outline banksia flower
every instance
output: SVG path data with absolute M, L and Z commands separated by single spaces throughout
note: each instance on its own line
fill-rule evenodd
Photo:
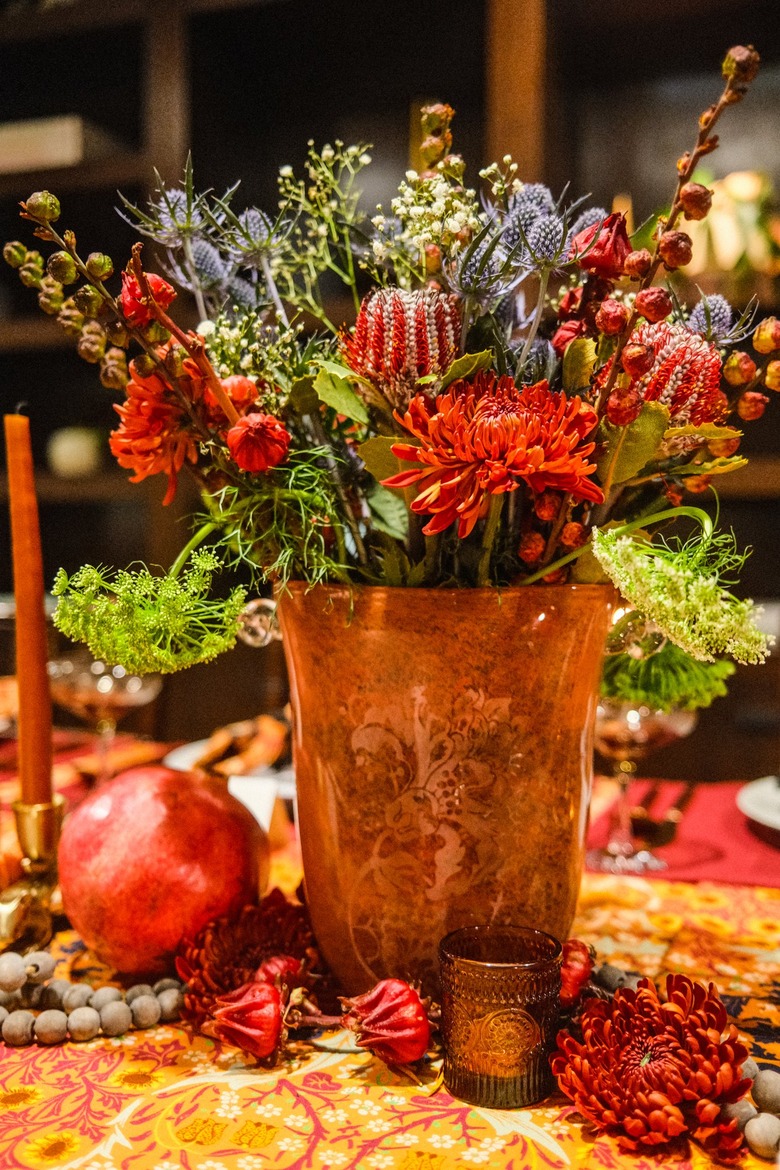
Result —
M 558 1035 L 558 1050 L 550 1061 L 559 1086 L 589 1123 L 615 1137 L 621 1150 L 650 1153 L 684 1135 L 694 1138 L 712 1155 L 726 1162 L 737 1159 L 743 1139 L 736 1120 L 723 1120 L 720 1108 L 743 1098 L 751 1082 L 741 1077 L 741 1066 L 748 1055 L 735 1026 L 728 1023 L 725 1007 L 711 983 L 707 989 L 679 974 L 667 977 L 667 1000 L 663 1003 L 650 979 L 641 980 L 637 990 L 619 988 L 613 1000 L 590 999 L 586 1004 L 581 1018 L 582 1043 L 564 1031 Z
M 634 333 L 630 344 L 625 347 L 621 359 L 624 370 L 632 376 L 631 388 L 638 391 L 642 401 L 659 401 L 670 409 L 672 425 L 699 424 L 719 419 L 724 412 L 723 397 L 719 389 L 721 360 L 716 346 L 683 326 L 661 322 L 641 326 Z M 612 366 L 611 358 L 597 375 L 596 385 L 599 390 L 605 383 Z
M 430 1043 L 431 1030 L 425 1004 L 415 988 L 401 979 L 384 979 L 364 995 L 342 1000 L 346 1013 L 341 1022 L 355 1033 L 358 1046 L 365 1048 L 387 1063 L 393 1065 L 404 1065 L 422 1059 Z
M 460 338 L 460 320 L 456 298 L 433 289 L 406 291 L 395 288 L 373 290 L 363 299 L 353 333 L 342 335 L 342 357 L 351 370 L 372 382 L 396 409 L 406 409 L 417 381 L 422 377 L 444 373 L 457 355 Z

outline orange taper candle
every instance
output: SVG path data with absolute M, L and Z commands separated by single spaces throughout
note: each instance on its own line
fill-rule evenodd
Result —
M 19 413 L 4 416 L 10 504 L 15 610 L 16 671 L 19 696 L 18 730 L 21 800 L 28 804 L 45 803 L 52 801 L 52 709 L 47 668 L 47 644 L 43 566 L 37 501 L 35 490 L 29 419 Z

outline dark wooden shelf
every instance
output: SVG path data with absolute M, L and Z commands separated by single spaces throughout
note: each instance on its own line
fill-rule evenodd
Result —
M 66 349 L 74 347 L 74 343 L 57 323 L 55 318 L 41 313 L 37 316 L 12 317 L 0 319 L 0 353 L 23 352 Z
M 56 476 L 49 472 L 41 471 L 36 473 L 35 479 L 36 491 L 39 502 L 43 504 L 95 504 L 128 500 L 139 500 L 138 485 L 132 484 L 125 475 L 114 471 L 100 473 L 89 477 L 69 479 Z M 8 496 L 7 478 L 3 474 L 0 478 L 0 499 L 6 500 Z
M 713 486 L 722 500 L 755 500 L 780 498 L 780 456 L 756 456 L 751 456 L 746 467 L 729 474 L 713 477 Z
M 114 188 L 121 184 L 148 183 L 152 177 L 152 165 L 144 154 L 135 152 L 125 152 L 107 157 L 92 159 L 74 166 L 44 169 L 0 175 L 0 197 L 16 197 L 23 199 L 38 190 L 51 190 L 56 194 L 62 191 L 82 191 Z

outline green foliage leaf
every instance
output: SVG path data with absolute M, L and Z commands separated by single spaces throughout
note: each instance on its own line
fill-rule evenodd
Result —
M 374 478 L 379 482 L 396 474 L 408 467 L 407 463 L 398 459 L 392 452 L 391 447 L 400 441 L 398 437 L 386 436 L 373 436 L 359 445 L 357 450 L 367 469 Z M 404 442 L 409 444 L 415 441 L 410 437 L 404 437 Z
M 636 659 L 626 653 L 609 656 L 604 661 L 600 693 L 607 699 L 644 704 L 652 708 L 667 711 L 674 707 L 691 710 L 708 707 L 714 699 L 728 693 L 725 681 L 736 669 L 732 662 L 722 659 L 711 662 L 698 661 L 668 640 L 657 653 L 641 659 Z
M 403 499 L 399 493 L 386 488 L 377 483 L 367 494 L 367 501 L 372 514 L 372 527 L 396 539 L 405 540 L 408 534 L 409 524 L 408 512 Z
M 492 349 L 488 349 L 474 354 L 465 354 L 455 359 L 443 376 L 440 383 L 439 392 L 441 392 L 456 380 L 470 377 L 480 370 L 488 369 L 493 364 L 494 356 Z
M 562 380 L 563 390 L 567 393 L 574 393 L 588 387 L 595 368 L 597 358 L 596 343 L 592 338 L 575 338 L 566 348 L 563 360 L 562 371 Z
M 718 457 L 710 461 L 686 464 L 673 469 L 674 476 L 689 476 L 725 474 L 747 466 L 749 460 L 745 457 L 737 456 Z
M 289 392 L 288 401 L 291 408 L 300 416 L 311 415 L 317 410 L 320 400 L 314 389 L 314 376 L 306 376 L 293 382 Z
M 370 381 L 341 363 L 325 358 L 317 358 L 317 365 L 335 377 L 350 382 L 355 382 L 367 385 L 371 385 Z
M 643 405 L 639 416 L 627 426 L 615 426 L 604 419 L 599 430 L 599 439 L 606 444 L 606 448 L 597 465 L 598 474 L 602 482 L 622 483 L 634 476 L 652 460 L 667 429 L 670 413 L 667 407 L 657 402 L 648 402 Z
M 709 422 L 697 425 L 689 424 L 685 426 L 671 427 L 665 432 L 663 438 L 666 443 L 676 439 L 695 437 L 704 442 L 717 441 L 740 438 L 744 432 L 738 429 Z
M 323 367 L 319 371 L 313 383 L 313 389 L 321 401 L 339 413 L 356 422 L 368 425 L 369 417 L 367 407 L 344 378 Z

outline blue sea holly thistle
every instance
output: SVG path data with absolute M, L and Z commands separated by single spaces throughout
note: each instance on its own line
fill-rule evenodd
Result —
M 717 144 L 714 129 L 729 106 L 743 99 L 758 70 L 754 49 L 735 46 L 724 61 L 722 93 L 701 115 L 692 148 L 679 158 L 672 205 L 638 244 L 623 215 L 523 179 L 509 154 L 472 178 L 453 141 L 453 109 L 442 103 L 423 108 L 421 163 L 403 177 L 395 196 L 380 208 L 367 207 L 360 188 L 372 151 L 366 144 L 310 143 L 303 167 L 281 166 L 274 209 L 240 205 L 238 184 L 221 194 L 197 191 L 189 161 L 180 184 L 162 182 L 143 208 L 123 200 L 121 212 L 143 238 L 118 265 L 102 251 L 83 255 L 53 193 L 36 191 L 21 207 L 39 246 L 9 241 L 3 256 L 97 372 L 117 410 L 110 450 L 134 481 L 162 476 L 168 504 L 187 475 L 200 490 L 201 514 L 188 547 L 169 572 L 89 567 L 57 578 L 57 624 L 101 655 L 136 670 L 176 670 L 231 646 L 239 626 L 243 592 L 210 597 L 211 575 L 241 564 L 254 580 L 281 588 L 291 579 L 352 585 L 521 588 L 541 582 L 611 582 L 677 646 L 697 659 L 761 660 L 767 650 L 749 602 L 733 594 L 740 557 L 702 511 L 684 500 L 741 466 L 742 424 L 762 414 L 780 384 L 780 329 L 772 317 L 755 323 L 751 306 L 740 314 L 719 294 L 685 306 L 674 281 L 692 254 L 684 223 L 707 216 L 711 194 L 693 173 Z M 700 534 L 677 543 L 667 526 L 686 515 Z M 182 297 L 192 298 L 199 321 L 195 329 L 180 325 Z

